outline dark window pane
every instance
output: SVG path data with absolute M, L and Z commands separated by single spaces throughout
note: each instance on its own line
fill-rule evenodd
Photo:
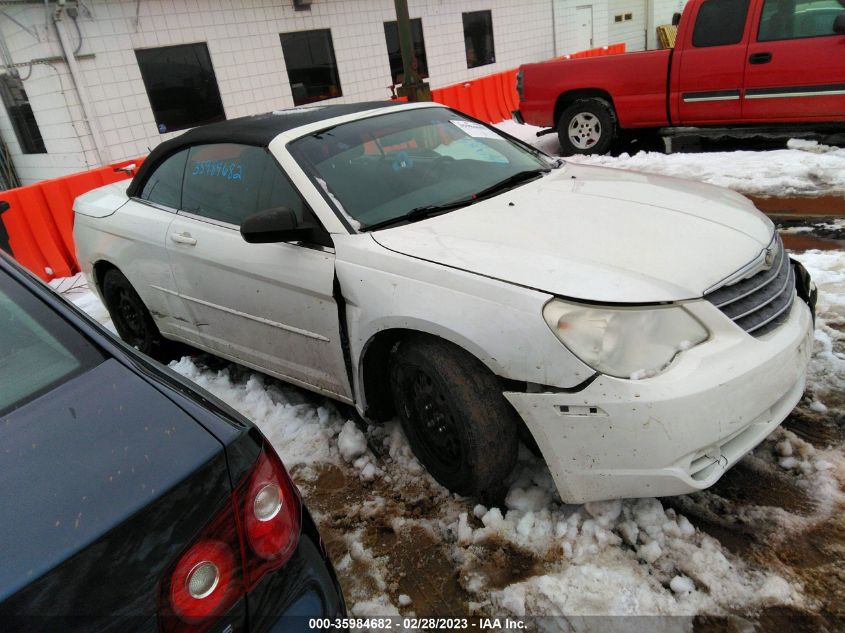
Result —
M 181 190 L 188 150 L 183 150 L 166 159 L 153 171 L 142 188 L 141 198 L 174 209 L 179 209 L 181 201 Z
M 74 376 L 85 372 L 102 362 L 103 358 L 99 351 L 62 318 L 7 276 L 1 275 L 0 280 L 0 415 L 19 407 Z
M 225 116 L 215 74 L 206 43 L 199 43 L 139 50 L 135 52 L 151 105 L 160 133 L 170 132 L 223 120 Z
M 279 34 L 295 106 L 342 96 L 341 88 L 330 29 Z
M 239 226 L 244 219 L 259 210 L 259 196 L 263 176 L 270 158 L 267 149 L 237 144 L 211 144 L 191 147 L 184 179 L 182 209 L 203 217 Z
M 693 38 L 693 47 L 708 47 L 737 44 L 742 42 L 748 9 L 749 0 L 708 0 L 702 4 L 699 10 L 694 29 Z
M 19 77 L 14 77 L 6 73 L 0 76 L 0 95 L 4 104 L 23 153 L 28 154 L 46 153 L 46 149 L 22 82 Z
M 758 41 L 768 41 L 805 38 L 834 35 L 833 25 L 837 14 L 845 12 L 845 5 L 837 0 L 766 0 L 763 9 L 758 36 Z
M 463 13 L 463 27 L 465 42 L 467 67 L 470 68 L 495 63 L 495 54 L 493 34 L 492 15 L 491 10 Z
M 258 204 L 255 210 L 259 211 L 282 207 L 290 208 L 295 212 L 300 223 L 316 223 L 310 210 L 293 186 L 269 154 L 267 164 L 263 175 L 261 189 L 259 193 Z
M 398 84 L 402 82 L 404 73 L 399 40 L 398 25 L 396 21 L 384 22 L 385 35 L 393 84 Z M 414 56 L 413 64 L 421 78 L 429 78 L 421 19 L 412 19 L 410 23 Z

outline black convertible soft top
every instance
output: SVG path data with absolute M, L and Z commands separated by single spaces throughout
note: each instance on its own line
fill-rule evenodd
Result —
M 215 143 L 235 143 L 265 147 L 279 134 L 303 126 L 337 117 L 369 110 L 396 106 L 397 102 L 387 101 L 353 103 L 295 108 L 233 119 L 194 128 L 179 136 L 159 144 L 144 161 L 127 189 L 127 195 L 134 196 L 138 194 L 149 173 L 153 169 L 165 158 L 176 151 L 193 145 Z

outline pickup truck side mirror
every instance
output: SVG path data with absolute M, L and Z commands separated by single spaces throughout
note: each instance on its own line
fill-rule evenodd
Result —
M 845 11 L 837 15 L 834 21 L 833 28 L 834 33 L 839 34 L 845 34 Z
M 675 26 L 679 26 L 681 20 L 682 14 L 678 12 L 677 12 L 673 14 L 671 25 Z
M 279 207 L 260 211 L 251 215 L 242 222 L 240 229 L 241 234 L 244 240 L 249 243 L 275 243 L 305 240 L 310 237 L 314 227 L 310 225 L 300 224 L 294 211 L 286 207 Z

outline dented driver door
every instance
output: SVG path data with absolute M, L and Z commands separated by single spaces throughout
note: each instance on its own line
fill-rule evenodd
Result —
M 183 187 L 182 208 L 168 230 L 167 247 L 179 295 L 193 318 L 195 343 L 200 347 L 310 389 L 348 401 L 351 395 L 340 338 L 338 307 L 333 296 L 335 259 L 333 249 L 296 243 L 250 244 L 244 241 L 238 228 L 242 220 L 258 210 L 286 205 L 302 214 L 311 213 L 264 148 L 229 144 L 218 144 L 191 148 Z

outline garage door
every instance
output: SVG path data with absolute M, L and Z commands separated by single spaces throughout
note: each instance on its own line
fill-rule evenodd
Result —
M 644 50 L 646 46 L 647 12 L 647 0 L 609 0 L 609 15 L 608 38 L 610 43 L 616 43 L 625 42 L 628 51 Z

